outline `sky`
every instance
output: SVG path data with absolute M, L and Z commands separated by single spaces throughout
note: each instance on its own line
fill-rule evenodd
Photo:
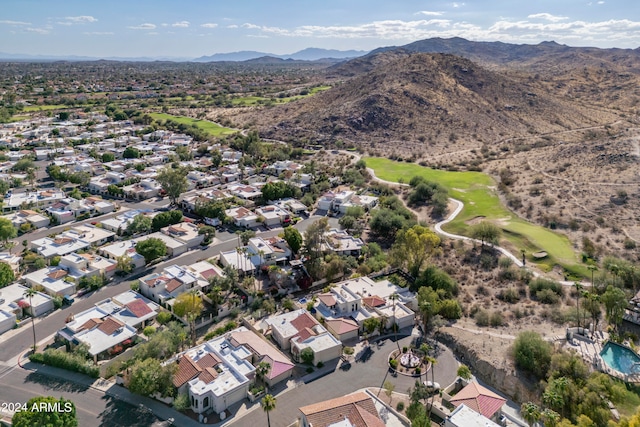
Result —
M 470 40 L 533 44 L 551 40 L 572 46 L 640 48 L 640 2 L 636 0 L 490 0 L 439 1 L 395 0 L 127 0 L 2 0 L 0 11 L 0 53 L 54 56 L 128 57 L 162 57 L 191 58 L 218 53 L 252 50 L 276 54 L 288 54 L 310 47 L 345 50 L 371 50 L 378 47 L 404 44 L 432 37 L 462 37 Z

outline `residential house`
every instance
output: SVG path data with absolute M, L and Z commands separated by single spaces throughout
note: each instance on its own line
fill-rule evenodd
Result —
M 115 211 L 116 207 L 114 203 L 107 201 L 99 197 L 91 196 L 93 197 L 88 197 L 84 199 L 85 205 L 89 207 L 92 212 L 103 214 L 109 213 Z
M 482 386 L 475 381 L 471 381 L 463 388 L 457 392 L 454 396 L 450 396 L 448 392 L 443 394 L 443 399 L 452 405 L 456 407 L 463 405 L 480 414 L 490 420 L 497 421 L 502 415 L 501 408 L 506 403 L 506 399 L 498 395 L 485 387 Z
M 351 319 L 347 318 L 327 318 L 325 321 L 325 326 L 329 332 L 330 332 L 343 343 L 345 343 L 357 339 L 359 334 L 359 327 L 358 323 Z M 319 298 L 323 298 L 322 294 Z M 328 297 L 332 298 L 334 297 L 330 296 Z
M 252 353 L 251 362 L 255 367 L 262 362 L 268 363 L 271 367 L 264 380 L 271 387 L 291 377 L 293 373 L 295 366 L 287 357 L 269 343 L 262 337 L 242 326 L 224 335 L 233 347 L 244 346 Z
M 173 238 L 168 234 L 160 231 L 154 233 L 138 237 L 136 240 L 139 242 L 152 238 L 158 239 L 164 242 L 167 248 L 167 256 L 171 257 L 175 257 L 180 255 L 186 252 L 189 248 L 187 242 Z M 193 244 L 194 240 L 198 239 L 193 239 L 188 241 L 188 242 Z M 179 231 L 174 231 L 173 234 L 179 234 Z M 187 230 L 186 228 L 178 227 L 182 230 Z M 185 233 L 186 237 L 189 233 Z M 198 236 L 203 238 L 205 236 Z
M 253 201 L 262 196 L 261 190 L 256 187 L 251 185 L 239 184 L 231 184 L 227 186 L 227 191 L 231 194 L 239 198 Z
M 136 252 L 135 247 L 138 241 L 137 239 L 131 239 L 133 240 L 124 241 L 101 247 L 97 250 L 100 254 L 109 259 L 117 262 L 119 258 L 125 255 L 130 258 L 131 262 L 135 269 L 144 267 L 146 263 L 144 257 Z
M 200 205 L 219 200 L 222 201 L 232 198 L 232 196 L 226 192 L 222 190 L 218 189 L 209 189 L 207 190 L 199 191 L 185 195 L 180 202 L 183 210 L 190 212 L 195 212 L 197 206 Z
M 65 192 L 55 189 L 48 189 L 50 190 L 38 191 L 33 191 L 21 193 L 12 193 L 9 198 L 5 196 L 2 206 L 3 212 L 6 212 L 23 209 L 26 207 L 32 206 L 39 209 L 43 209 L 53 205 L 66 197 Z
M 20 262 L 22 261 L 22 257 L 14 255 L 9 252 L 0 252 L 0 262 L 3 262 L 9 265 L 14 273 L 14 274 L 18 274 L 20 270 Z
M 143 179 L 138 183 L 123 187 L 124 194 L 128 197 L 137 200 L 145 200 L 157 196 L 162 188 L 160 184 L 156 181 L 152 179 Z
M 56 256 L 61 256 L 87 248 L 90 246 L 90 242 L 82 239 L 57 235 L 54 239 L 47 237 L 35 240 L 30 243 L 30 247 L 45 258 L 50 258 Z
M 33 316 L 37 317 L 54 310 L 54 306 L 53 299 L 48 295 L 39 291 L 30 299 L 24 296 L 28 288 L 18 283 L 15 283 L 0 289 L 0 310 L 12 313 L 16 315 L 17 319 L 21 319 L 24 313 L 28 313 Z
M 244 207 L 237 207 L 225 210 L 225 215 L 230 218 L 231 218 L 234 224 L 239 227 L 250 228 L 257 227 L 259 223 L 258 222 L 258 215 L 252 211 Z
M 101 246 L 109 242 L 113 241 L 115 234 L 114 232 L 100 228 L 90 224 L 82 224 L 72 227 L 70 230 L 62 232 L 58 237 L 66 237 L 74 239 L 80 239 L 89 242 L 90 245 L 96 247 Z
M 180 294 L 194 289 L 199 290 L 208 288 L 209 282 L 197 273 L 183 266 L 173 265 L 164 268 L 162 272 L 150 274 L 139 279 L 139 288 L 141 293 L 152 300 L 159 303 L 164 306 L 173 304 L 172 300 Z
M 96 303 L 96 307 L 112 316 L 122 323 L 131 326 L 139 331 L 143 330 L 145 326 L 151 324 L 160 312 L 162 310 L 159 305 L 153 302 L 136 292 L 129 290 L 115 296 Z
M 468 407 L 464 404 L 460 404 L 444 421 L 444 427 L 500 427 L 501 425 L 496 423 Z
M 69 280 L 67 277 L 69 273 L 65 269 L 58 267 L 47 267 L 25 275 L 23 278 L 30 287 L 41 288 L 48 294 L 52 296 L 58 296 L 62 297 L 66 295 L 71 295 L 76 293 L 76 284 L 73 279 Z
M 380 417 L 373 400 L 371 396 L 364 392 L 359 392 L 348 395 L 298 408 L 302 414 L 301 423 L 301 427 L 384 427 L 386 424 Z
M 359 256 L 364 243 L 360 238 L 353 237 L 343 230 L 333 229 L 324 234 L 324 238 L 321 246 L 323 251 L 332 252 L 339 255 L 346 256 Z
M 266 333 L 270 332 L 272 337 L 282 350 L 289 350 L 293 356 L 294 361 L 301 362 L 300 355 L 304 349 L 309 348 L 313 351 L 314 357 L 313 361 L 315 364 L 322 363 L 338 358 L 342 355 L 342 343 L 330 333 L 305 309 L 301 309 L 281 314 L 276 316 L 272 316 L 261 322 L 262 328 Z
M 307 206 L 302 203 L 296 199 L 290 198 L 268 202 L 272 205 L 277 206 L 282 209 L 290 212 L 293 214 L 298 215 L 302 213 L 308 209 Z
M 16 323 L 17 319 L 16 314 L 11 311 L 7 311 L 0 308 L 0 335 L 7 331 L 16 327 Z
M 161 232 L 174 239 L 184 243 L 187 249 L 192 249 L 200 245 L 204 240 L 204 235 L 198 233 L 199 229 L 197 225 L 189 222 L 182 222 L 182 223 L 171 225 L 161 229 Z
M 5 218 L 9 219 L 12 223 L 14 227 L 19 228 L 24 224 L 31 224 L 27 227 L 36 228 L 34 229 L 46 227 L 49 225 L 50 221 L 48 217 L 40 214 L 33 210 L 23 209 L 11 214 L 5 216 Z
M 126 175 L 124 173 L 117 171 L 112 169 L 112 170 L 103 175 L 99 176 L 92 177 L 89 182 L 88 187 L 89 191 L 95 194 L 108 194 L 108 189 L 109 185 L 116 185 L 122 183 L 126 179 Z
M 320 197 L 317 205 L 319 210 L 332 211 L 343 213 L 345 213 L 349 207 L 359 206 L 367 210 L 369 210 L 377 205 L 378 198 L 373 196 L 357 195 L 354 191 L 348 190 L 344 190 L 337 192 L 329 192 Z
M 254 209 L 255 213 L 262 218 L 264 225 L 269 227 L 284 226 L 291 224 L 291 216 L 290 212 L 279 207 L 274 205 L 269 205 Z

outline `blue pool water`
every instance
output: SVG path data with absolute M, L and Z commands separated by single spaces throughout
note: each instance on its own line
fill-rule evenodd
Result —
M 605 363 L 611 368 L 616 370 L 624 374 L 629 374 L 640 373 L 640 356 L 630 349 L 624 346 L 611 342 L 607 342 L 600 354 Z

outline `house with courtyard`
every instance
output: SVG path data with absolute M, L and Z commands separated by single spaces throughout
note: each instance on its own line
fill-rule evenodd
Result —
M 285 226 L 291 224 L 291 213 L 286 210 L 279 207 L 275 205 L 269 205 L 261 207 L 255 209 L 255 213 L 262 218 L 263 225 L 270 227 Z
M 135 269 L 144 267 L 146 264 L 144 257 L 136 252 L 135 246 L 136 247 L 138 239 L 133 239 L 125 241 L 119 242 L 98 248 L 99 254 L 111 260 L 116 261 L 121 257 L 125 255 L 130 258 L 131 262 Z
M 209 286 L 209 282 L 201 276 L 188 268 L 183 266 L 173 265 L 164 268 L 162 272 L 150 274 L 139 279 L 139 288 L 141 293 L 152 300 L 166 307 L 171 305 L 174 298 L 183 293 L 194 289 L 201 290 Z
M 225 215 L 230 218 L 237 227 L 251 228 L 259 226 L 258 215 L 249 209 L 244 207 L 235 207 L 225 210 Z
M 343 256 L 359 256 L 364 245 L 362 239 L 351 236 L 344 230 L 332 229 L 324 234 L 324 238 L 321 246 L 323 251 L 330 252 Z
M 37 289 L 43 289 L 48 295 L 63 297 L 66 295 L 72 295 L 76 293 L 76 280 L 70 277 L 68 272 L 64 269 L 60 267 L 47 267 L 25 275 L 23 278 L 30 287 Z

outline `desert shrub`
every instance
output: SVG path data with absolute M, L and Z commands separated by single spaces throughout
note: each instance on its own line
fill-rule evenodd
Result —
M 438 313 L 440 315 L 444 318 L 450 320 L 454 320 L 460 318 L 462 314 L 462 310 L 460 305 L 457 300 L 453 299 L 448 299 L 441 301 L 440 306 Z
M 476 322 L 476 325 L 481 326 L 488 326 L 490 322 L 490 316 L 488 312 L 482 309 L 480 309 L 475 313 L 474 318 Z
M 500 257 L 498 261 L 498 266 L 502 269 L 507 269 L 513 265 L 513 261 L 511 258 L 507 257 Z
M 400 412 L 404 410 L 404 402 L 401 401 L 397 403 L 396 408 L 397 411 Z
M 394 359 L 392 359 L 389 361 L 389 365 L 394 369 L 397 369 L 398 365 L 398 361 Z
M 182 412 L 190 408 L 190 402 L 188 393 L 180 393 L 175 399 L 173 403 L 173 407 L 177 410 L 181 412 Z
M 560 300 L 559 296 L 551 289 L 544 289 L 537 291 L 535 295 L 537 300 L 541 303 L 546 304 L 558 304 Z
M 498 274 L 498 279 L 502 281 L 513 281 L 517 280 L 519 275 L 518 273 L 518 269 L 512 266 L 504 269 L 501 269 L 499 273 Z
M 491 315 L 489 321 L 490 325 L 493 327 L 498 327 L 504 325 L 505 323 L 503 315 L 499 312 L 498 311 L 494 311 Z
M 563 288 L 561 284 L 552 280 L 541 278 L 536 278 L 529 283 L 529 286 L 531 295 L 537 295 L 538 292 L 542 290 L 550 290 L 558 296 L 560 297 L 564 296 L 564 292 Z
M 165 325 L 166 324 L 172 319 L 172 315 L 170 312 L 166 311 L 162 311 L 157 315 L 156 319 L 161 325 Z
M 497 296 L 499 299 L 505 302 L 513 304 L 519 301 L 520 297 L 519 293 L 517 289 L 513 287 L 509 287 L 509 288 L 500 292 Z

